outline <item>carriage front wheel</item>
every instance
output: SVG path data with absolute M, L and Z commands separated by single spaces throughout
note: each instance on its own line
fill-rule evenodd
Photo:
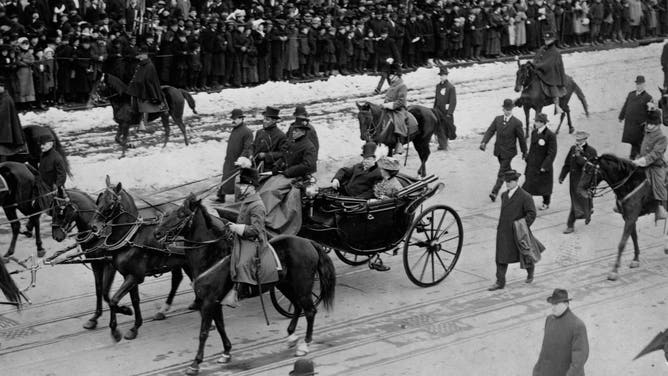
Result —
M 456 211 L 445 205 L 437 205 L 428 208 L 417 216 L 407 234 L 404 242 L 403 259 L 404 268 L 409 279 L 415 284 L 421 287 L 428 287 L 438 284 L 447 277 L 454 268 L 460 255 L 463 243 L 463 228 L 461 220 Z

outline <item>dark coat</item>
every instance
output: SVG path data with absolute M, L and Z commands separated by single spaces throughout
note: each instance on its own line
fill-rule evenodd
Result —
M 664 44 L 661 56 L 661 65 L 664 72 L 668 72 L 668 43 L 667 43 L 665 44 Z
M 596 150 L 588 144 L 585 144 L 581 151 L 577 152 L 576 145 L 572 146 L 567 155 L 559 177 L 559 181 L 563 181 L 569 173 L 570 174 L 569 189 L 571 200 L 571 208 L 575 219 L 584 219 L 589 217 L 593 202 L 592 198 L 585 198 L 577 192 L 577 188 L 582 175 L 584 166 L 587 160 L 591 160 L 597 156 Z
M 516 263 L 520 261 L 520 252 L 515 241 L 513 222 L 524 217 L 530 228 L 536 217 L 536 208 L 532 197 L 519 186 L 511 198 L 508 197 L 508 191 L 503 192 L 501 196 L 501 209 L 497 228 L 496 245 L 496 263 Z
M 514 116 L 510 117 L 507 123 L 504 123 L 504 116 L 500 115 L 495 118 L 485 133 L 482 143 L 487 144 L 496 133 L 496 140 L 493 154 L 502 159 L 512 159 L 517 153 L 517 142 L 519 142 L 520 148 L 523 154 L 527 152 L 527 148 L 524 135 L 522 122 Z
M 457 103 L 456 92 L 455 88 L 448 80 L 444 83 L 439 82 L 436 86 L 436 91 L 434 105 L 434 109 L 438 112 L 446 113 L 452 116 L 456 107 Z
M 285 152 L 283 160 L 279 164 L 279 168 L 284 168 L 283 175 L 289 178 L 304 177 L 315 172 L 317 168 L 317 164 L 316 151 L 315 147 L 306 136 L 303 136 L 294 142 L 289 144 L 287 151 Z
M 143 100 L 156 101 L 162 101 L 163 95 L 158 74 L 152 62 L 148 59 L 143 59 L 138 65 L 127 90 L 128 94 Z
M 256 156 L 260 153 L 265 153 L 264 164 L 264 171 L 271 170 L 273 167 L 275 162 L 282 158 L 285 151 L 287 151 L 288 145 L 288 140 L 285 134 L 276 126 L 265 129 L 260 129 L 256 132 L 254 141 L 253 142 L 253 155 Z M 259 164 L 260 160 L 257 161 Z
M 568 309 L 559 317 L 550 314 L 545 321 L 544 337 L 539 358 L 533 370 L 533 376 L 585 376 L 584 366 L 588 358 L 589 352 L 589 347 L 586 327 L 584 323 Z
M 308 138 L 314 146 L 316 150 L 316 159 L 318 159 L 319 145 L 319 141 L 317 133 L 315 129 L 312 124 L 308 123 L 308 130 L 306 134 L 306 138 Z M 293 122 L 288 129 L 286 133 L 287 138 L 290 140 L 292 139 L 292 133 L 293 133 L 296 122 Z
M 253 135 L 251 130 L 243 123 L 240 125 L 235 127 L 231 132 L 228 141 L 223 169 L 223 175 L 222 180 L 227 179 L 236 169 L 234 162 L 241 156 L 252 159 L 252 151 Z M 234 194 L 234 179 L 230 179 L 222 188 L 223 192 L 226 194 Z
M 9 147 L 16 147 L 24 144 L 25 142 L 19 117 L 13 100 L 7 92 L 3 92 L 0 96 L 0 144 Z
M 52 148 L 41 155 L 39 166 L 39 173 L 42 181 L 49 187 L 61 187 L 65 184 L 67 176 L 64 160 L 60 154 Z
M 553 185 L 553 164 L 557 151 L 557 139 L 555 134 L 547 127 L 539 134 L 536 129 L 532 132 L 530 149 L 526 159 L 525 182 L 522 188 L 532 195 L 548 195 L 552 193 Z M 543 172 L 539 171 L 542 169 L 546 170 Z
M 640 145 L 643 138 L 643 124 L 647 119 L 647 103 L 651 101 L 652 97 L 645 90 L 639 95 L 637 95 L 635 90 L 629 93 L 621 110 L 618 118 L 620 121 L 624 119 L 624 127 L 623 131 L 622 142 L 634 145 Z
M 537 74 L 543 82 L 551 86 L 564 86 L 566 74 L 565 73 L 562 58 L 560 53 L 554 44 L 549 45 L 551 46 L 543 47 L 537 52 L 533 62 Z
M 374 197 L 374 186 L 383 179 L 379 168 L 375 165 L 368 170 L 364 170 L 362 163 L 358 163 L 350 167 L 344 167 L 338 170 L 333 179 L 339 180 L 342 193 L 348 196 L 364 199 L 369 199 Z

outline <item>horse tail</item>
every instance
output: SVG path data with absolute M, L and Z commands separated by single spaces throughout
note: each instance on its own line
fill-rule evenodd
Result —
M 2 257 L 0 257 L 0 289 L 4 295 L 11 303 L 15 303 L 18 308 L 21 301 L 21 295 L 20 291 L 14 282 L 6 268 L 5 263 Z
M 189 108 L 190 107 L 194 114 L 197 114 L 196 108 L 196 104 L 193 97 L 186 90 L 180 89 L 181 93 L 188 104 Z
M 332 309 L 335 294 L 336 276 L 335 269 L 333 263 L 321 245 L 313 241 L 311 242 L 318 252 L 319 257 L 317 266 L 320 283 L 320 297 L 324 307 L 328 311 Z
M 50 132 L 54 139 L 54 146 L 55 151 L 59 153 L 64 161 L 65 167 L 66 172 L 69 177 L 72 177 L 72 175 L 69 162 L 67 158 L 67 154 L 64 149 L 56 133 L 57 132 L 54 132 L 52 128 L 48 126 L 45 126 L 49 132 Z
M 582 104 L 585 112 L 585 116 L 589 117 L 588 106 L 585 96 L 581 89 L 573 79 L 573 85 L 574 91 L 576 95 Z

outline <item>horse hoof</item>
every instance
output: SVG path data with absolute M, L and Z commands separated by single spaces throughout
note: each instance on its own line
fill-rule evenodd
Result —
M 122 337 L 120 331 L 116 330 L 112 330 L 112 337 L 115 341 L 116 342 L 120 342 L 120 341 Z
M 131 308 L 127 306 L 119 306 L 117 309 L 117 313 L 120 314 L 125 315 L 129 315 L 127 316 L 133 315 L 133 312 Z
M 288 337 L 286 342 L 288 347 L 288 348 L 292 348 L 296 346 L 299 340 L 299 337 L 293 333 L 293 334 Z
M 295 356 L 297 357 L 301 357 L 307 355 L 309 352 L 309 347 L 307 343 L 303 342 L 304 343 L 300 343 L 296 351 Z
M 614 272 L 609 272 L 607 278 L 609 281 L 614 281 L 618 280 L 618 273 Z
M 166 315 L 162 312 L 157 312 L 153 317 L 154 320 L 159 321 L 164 320 L 166 319 Z
M 83 326 L 84 329 L 92 330 L 96 328 L 97 326 L 97 321 L 91 319 L 87 321 Z
M 131 340 L 136 339 L 138 333 L 137 329 L 133 328 L 132 328 L 125 334 L 124 338 L 127 340 Z
M 632 261 L 629 266 L 629 268 L 638 268 L 640 265 L 639 261 Z
M 199 372 L 199 367 L 196 367 L 190 366 L 186 369 L 185 374 L 188 375 L 197 375 Z
M 230 362 L 231 360 L 231 355 L 223 353 L 219 359 L 218 358 L 217 363 L 222 364 L 226 364 Z

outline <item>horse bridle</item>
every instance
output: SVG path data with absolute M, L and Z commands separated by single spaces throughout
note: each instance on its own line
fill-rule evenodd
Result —
M 592 198 L 597 197 L 601 197 L 609 191 L 615 191 L 619 188 L 626 184 L 633 175 L 637 170 L 637 167 L 632 170 L 629 174 L 618 182 L 610 184 L 606 187 L 598 188 L 597 176 L 601 176 L 603 178 L 600 167 L 599 163 L 594 163 L 583 157 L 585 160 L 585 165 L 582 171 L 586 171 L 587 166 L 593 166 L 592 180 L 589 187 L 587 189 L 590 193 Z
M 367 138 L 366 136 L 367 141 L 372 140 L 375 135 L 377 131 L 377 126 L 373 121 L 373 116 L 370 107 L 366 109 L 360 109 L 360 113 L 364 112 L 369 114 L 368 115 L 369 119 L 368 120 L 368 124 L 365 125 L 366 134 Z
M 198 207 L 190 212 L 187 216 L 185 216 L 175 225 L 171 228 L 165 230 L 165 235 L 163 239 L 164 243 L 174 243 L 179 241 L 179 237 L 183 231 L 190 227 L 197 211 L 202 209 Z M 177 247 L 184 250 L 191 249 L 196 249 L 216 243 L 222 240 L 230 240 L 232 236 L 231 232 L 228 231 L 225 236 L 222 236 L 214 239 L 203 241 L 194 241 L 186 239 L 182 239 L 189 243 L 196 244 L 193 246 L 183 246 Z

